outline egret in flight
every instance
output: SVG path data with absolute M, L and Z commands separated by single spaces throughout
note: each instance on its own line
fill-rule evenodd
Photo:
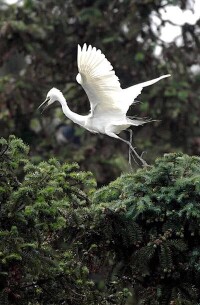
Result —
M 100 50 L 90 45 L 88 47 L 85 43 L 82 48 L 78 45 L 77 61 L 78 67 L 78 73 L 76 77 L 77 82 L 83 87 L 88 97 L 90 104 L 90 113 L 87 115 L 80 115 L 70 110 L 65 98 L 60 90 L 53 88 L 47 93 L 46 99 L 39 107 L 39 108 L 47 102 L 45 109 L 50 105 L 57 101 L 60 102 L 64 114 L 75 123 L 93 133 L 100 133 L 120 140 L 126 143 L 139 160 L 143 166 L 147 165 L 146 161 L 139 155 L 137 153 L 131 142 L 124 139 L 118 136 L 121 131 L 125 130 L 131 126 L 138 126 L 148 122 L 147 120 L 135 118 L 135 119 L 128 117 L 126 114 L 129 108 L 134 102 L 136 98 L 141 92 L 144 87 L 154 84 L 162 79 L 170 76 L 169 74 L 161 76 L 152 80 L 134 85 L 125 89 L 121 88 L 119 80 L 115 73 L 111 64 L 105 57 Z

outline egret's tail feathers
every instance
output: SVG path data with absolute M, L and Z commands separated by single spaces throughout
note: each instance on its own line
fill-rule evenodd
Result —
M 128 122 L 130 122 L 131 125 L 135 126 L 139 126 L 147 123 L 153 121 L 149 119 L 132 118 L 128 117 L 130 118 L 127 118 Z

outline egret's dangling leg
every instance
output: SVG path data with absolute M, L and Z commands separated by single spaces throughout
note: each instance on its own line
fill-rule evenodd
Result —
M 131 153 L 131 155 L 136 163 L 138 164 L 138 163 L 135 159 L 133 155 L 134 154 L 141 163 L 143 167 L 149 166 L 148 165 L 148 163 L 139 155 L 138 154 L 135 149 L 132 145 L 131 142 L 128 141 L 123 139 L 124 138 L 120 138 L 118 135 L 118 139 L 119 139 L 129 145 L 130 152 L 131 150 L 133 153 L 133 154 Z
M 130 145 L 129 148 L 129 163 L 131 167 L 131 156 L 132 158 L 131 152 Z M 130 134 L 130 140 L 129 141 L 132 146 L 132 130 L 130 129 L 128 130 Z
M 141 163 L 143 167 L 144 167 L 148 166 L 147 162 L 144 160 L 143 160 L 141 156 L 139 156 L 135 149 L 131 144 L 130 142 L 120 137 L 114 133 L 113 133 L 109 131 L 105 133 L 108 135 L 108 136 L 116 138 L 126 143 L 134 154 Z
M 134 156 L 133 155 L 132 151 L 129 145 L 129 164 L 132 169 L 132 166 L 131 157 L 137 165 L 139 165 Z M 128 129 L 128 130 L 130 134 L 130 138 L 129 142 L 132 146 L 132 143 L 133 133 L 131 129 Z

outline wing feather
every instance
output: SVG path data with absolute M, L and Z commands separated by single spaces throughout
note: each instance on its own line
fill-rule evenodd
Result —
M 100 50 L 98 50 L 90 45 L 88 47 L 85 43 L 82 48 L 78 44 L 78 51 L 77 60 L 79 73 L 77 76 L 77 80 L 82 86 L 88 96 L 90 102 L 92 114 L 98 104 L 98 109 L 102 108 L 105 112 L 107 109 L 116 108 L 120 109 L 119 97 L 122 90 L 120 85 L 119 80 L 115 73 L 111 64 L 105 57 Z
M 140 94 L 141 94 L 143 88 L 147 86 L 149 86 L 159 81 L 164 78 L 171 76 L 172 75 L 168 74 L 159 77 L 152 80 L 151 80 L 141 83 L 134 85 L 125 89 L 123 89 L 123 95 L 127 105 L 127 111 L 128 109 L 133 102 L 134 104 L 134 99 Z
M 150 85 L 154 84 L 162 79 L 170 76 L 169 74 L 161 76 L 152 80 L 137 84 L 128 88 L 124 89 L 121 88 L 119 80 L 115 73 L 111 64 L 106 58 L 104 54 L 98 49 L 89 45 L 84 44 L 82 48 L 78 44 L 77 60 L 78 68 L 79 72 L 76 78 L 78 83 L 81 84 L 86 93 L 88 97 L 90 102 L 92 116 L 95 110 L 95 115 L 104 114 L 108 111 L 112 111 L 117 115 L 121 116 L 126 114 L 131 104 L 134 103 L 134 99 L 141 93 L 143 88 Z

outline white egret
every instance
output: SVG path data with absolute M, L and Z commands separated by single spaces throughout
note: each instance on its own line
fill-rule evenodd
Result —
M 141 162 L 143 166 L 148 165 L 137 153 L 130 142 L 118 136 L 121 131 L 125 130 L 131 126 L 138 126 L 148 122 L 146 119 L 133 119 L 125 115 L 129 108 L 134 102 L 135 98 L 139 95 L 144 87 L 151 85 L 162 79 L 170 76 L 169 74 L 161 76 L 152 80 L 137 84 L 125 89 L 121 88 L 119 80 L 115 73 L 111 64 L 105 57 L 105 56 L 101 51 L 90 45 L 88 47 L 85 43 L 82 48 L 78 45 L 77 63 L 78 65 L 78 73 L 76 77 L 77 82 L 83 87 L 88 97 L 90 104 L 90 113 L 87 115 L 80 115 L 70 110 L 68 106 L 65 98 L 60 90 L 53 88 L 47 93 L 46 100 L 38 107 L 40 108 L 43 104 L 47 103 L 45 109 L 56 101 L 60 102 L 64 114 L 75 123 L 79 125 L 93 133 L 100 133 L 120 140 L 128 144 L 130 148 Z

